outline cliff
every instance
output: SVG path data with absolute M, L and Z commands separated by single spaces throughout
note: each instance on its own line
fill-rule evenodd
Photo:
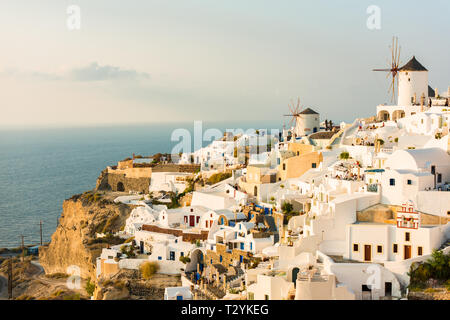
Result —
M 41 247 L 39 251 L 39 260 L 44 269 L 46 274 L 68 273 L 67 268 L 70 266 L 78 266 L 81 272 L 80 276 L 85 279 L 90 278 L 95 278 L 95 267 L 96 259 L 101 253 L 102 249 L 110 245 L 122 243 L 122 239 L 110 236 L 103 238 L 96 238 L 96 233 L 117 232 L 125 225 L 125 221 L 128 217 L 133 207 L 122 204 L 117 204 L 113 202 L 115 195 L 87 192 L 80 195 L 76 195 L 71 198 L 64 201 L 63 206 L 63 211 L 60 219 L 60 223 L 52 237 L 50 244 L 45 247 Z

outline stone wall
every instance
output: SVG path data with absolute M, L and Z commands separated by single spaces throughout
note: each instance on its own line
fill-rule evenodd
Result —
M 108 172 L 105 169 L 97 180 L 96 190 L 109 191 L 121 191 L 126 192 L 133 191 L 145 193 L 148 193 L 151 179 L 150 177 L 141 177 L 137 178 L 133 177 L 128 177 L 124 174 L 120 173 L 114 173 Z
M 178 237 L 182 236 L 182 240 L 186 242 L 192 242 L 197 240 L 201 240 L 203 241 L 207 239 L 208 235 L 208 231 L 201 231 L 201 233 L 191 233 L 183 232 L 183 230 L 177 229 L 173 229 L 163 228 L 153 225 L 143 225 L 141 230 L 148 231 L 158 233 L 171 234 L 177 237 Z
M 237 249 L 233 249 L 231 252 L 227 251 L 227 245 L 217 243 L 215 251 L 207 250 L 206 259 L 206 265 L 217 264 L 221 264 L 228 269 L 230 265 L 233 265 L 233 262 L 239 263 L 241 254 L 244 258 L 244 263 L 248 262 L 248 261 L 252 256 L 251 252 L 241 250 Z M 220 256 L 222 256 L 222 261 L 220 261 Z

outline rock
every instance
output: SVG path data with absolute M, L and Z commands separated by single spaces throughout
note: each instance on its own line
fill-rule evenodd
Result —
M 39 251 L 39 260 L 44 269 L 46 274 L 61 273 L 69 273 L 67 269 L 70 265 L 80 268 L 80 276 L 86 279 L 90 278 L 95 279 L 95 268 L 96 258 L 100 255 L 103 248 L 108 246 L 107 239 L 100 240 L 95 238 L 96 232 L 103 231 L 116 232 L 125 224 L 125 220 L 129 217 L 132 207 L 122 204 L 116 204 L 110 199 L 104 196 L 98 196 L 94 201 L 91 193 L 85 193 L 64 201 L 63 206 L 63 213 L 58 227 L 52 236 L 50 244 L 46 247 L 41 247 Z

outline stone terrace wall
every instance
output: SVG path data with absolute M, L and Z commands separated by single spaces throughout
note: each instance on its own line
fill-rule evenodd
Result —
M 144 193 L 148 193 L 151 179 L 150 177 L 141 177 L 137 178 L 133 177 L 128 177 L 124 174 L 118 173 L 109 173 L 105 169 L 97 180 L 96 190 L 109 191 L 125 191 L 123 192 L 135 191 Z
M 201 231 L 201 233 L 191 233 L 183 232 L 183 230 L 177 229 L 167 229 L 152 225 L 143 225 L 141 230 L 148 231 L 158 233 L 170 234 L 174 235 L 178 237 L 182 236 L 183 241 L 188 242 L 192 242 L 198 240 L 206 240 L 208 236 L 208 231 Z

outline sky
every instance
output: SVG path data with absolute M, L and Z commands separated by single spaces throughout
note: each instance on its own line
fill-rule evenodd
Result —
M 428 69 L 431 86 L 445 92 L 450 84 L 450 51 L 448 15 L 450 11 L 450 1 L 380 1 L 348 0 L 344 1 L 202 0 L 39 0 L 0 0 L 0 127 L 91 126 L 118 124 L 193 121 L 287 121 L 288 103 L 300 97 L 302 106 L 312 108 L 321 114 L 321 119 L 350 122 L 356 117 L 374 116 L 376 105 L 390 102 L 389 82 L 384 73 L 375 73 L 371 69 L 387 67 L 392 37 L 397 35 L 401 48 L 401 62 L 405 63 L 414 55 Z M 380 29 L 369 29 L 367 8 L 373 4 L 380 8 Z M 74 16 L 66 10 L 73 5 L 80 9 L 80 29 L 70 30 L 66 21 Z

